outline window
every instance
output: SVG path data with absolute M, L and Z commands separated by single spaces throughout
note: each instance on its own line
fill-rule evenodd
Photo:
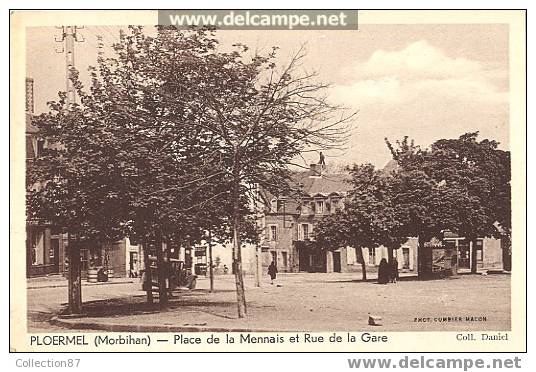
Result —
M 483 262 L 484 258 L 483 255 L 483 251 L 482 249 L 478 249 L 476 255 L 477 253 L 477 261 L 479 262 Z
M 288 265 L 288 261 L 287 252 L 281 252 L 282 254 L 282 264 L 284 268 L 285 266 L 285 269 Z
M 376 260 L 375 248 L 369 248 L 369 264 L 374 265 Z
M 41 156 L 43 152 L 45 143 L 45 140 L 43 139 L 37 139 L 37 156 Z
M 305 240 L 309 239 L 309 225 L 307 224 L 302 224 L 302 238 Z
M 277 199 L 272 199 L 271 202 L 271 212 L 273 213 L 277 212 L 278 203 Z
M 335 212 L 337 212 L 340 208 L 339 203 L 339 199 L 332 199 L 331 202 L 331 210 Z
M 403 262 L 403 269 L 410 269 L 410 248 L 408 247 L 404 247 L 402 248 Z
M 316 202 L 316 213 L 322 214 L 324 211 L 324 202 L 323 200 L 319 200 L 317 201 Z
M 476 249 L 476 254 L 478 263 L 479 262 L 483 262 L 484 259 L 483 254 L 483 239 L 477 239 L 475 243 L 476 243 L 473 249 Z
M 55 238 L 51 239 L 51 245 L 49 251 L 49 257 L 52 262 L 54 262 L 55 259 L 57 254 L 59 251 L 59 240 L 58 238 Z
M 45 253 L 44 240 L 44 233 L 41 231 L 36 231 L 32 233 L 31 240 L 31 251 L 32 265 L 43 265 L 46 252 Z
M 89 259 L 90 253 L 88 249 L 86 248 L 81 248 L 80 251 L 80 260 L 81 270 L 84 271 L 88 270 L 89 266 Z
M 274 225 L 270 226 L 270 240 L 273 241 L 277 241 L 277 226 L 272 226 Z

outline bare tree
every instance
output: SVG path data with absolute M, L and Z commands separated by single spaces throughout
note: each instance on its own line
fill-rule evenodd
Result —
M 305 56 L 304 49 L 300 49 L 283 69 L 277 69 L 275 48 L 266 56 L 257 55 L 247 62 L 245 55 L 248 49 L 242 45 L 237 45 L 237 49 L 213 63 L 225 63 L 225 68 L 215 68 L 215 72 L 227 69 L 227 74 L 213 77 L 203 91 L 207 120 L 202 124 L 219 141 L 222 160 L 219 164 L 227 173 L 222 179 L 230 188 L 231 205 L 229 212 L 233 228 L 233 269 L 235 276 L 239 317 L 244 317 L 247 312 L 242 270 L 240 231 L 244 216 L 250 213 L 249 200 L 258 198 L 258 194 L 252 191 L 259 187 L 274 194 L 281 194 L 290 191 L 292 174 L 289 165 L 304 152 L 344 148 L 350 126 L 356 114 L 329 103 L 327 96 L 328 85 L 317 81 L 317 74 L 302 70 L 302 62 Z

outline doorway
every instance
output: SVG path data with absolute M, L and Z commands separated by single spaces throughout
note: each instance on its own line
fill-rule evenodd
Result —
M 339 273 L 341 272 L 341 253 L 339 252 L 333 252 L 333 271 Z
M 308 250 L 304 247 L 300 247 L 298 250 L 299 270 L 299 271 L 308 272 L 311 265 L 310 262 L 310 256 Z
M 59 273 L 59 244 L 60 246 L 59 238 L 51 238 L 50 244 L 51 242 L 50 253 L 50 264 L 52 265 L 51 272 L 54 273 Z
M 410 269 L 410 249 L 406 247 L 403 247 L 402 250 L 403 260 L 403 264 L 402 268 L 408 270 Z
M 464 240 L 460 240 L 462 241 L 458 241 L 458 268 L 463 269 L 470 269 L 471 267 L 470 247 L 469 243 Z
M 138 253 L 136 252 L 131 252 L 133 251 L 129 252 L 129 277 L 132 278 L 137 278 L 139 274 L 138 261 Z

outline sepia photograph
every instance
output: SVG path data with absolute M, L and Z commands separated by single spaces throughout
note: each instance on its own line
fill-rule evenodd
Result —
M 235 350 L 280 348 L 318 350 L 330 335 L 340 335 L 343 344 L 375 345 L 380 350 L 407 350 L 410 336 L 430 351 L 471 350 L 475 351 L 524 350 L 526 343 L 526 232 L 525 11 L 269 11 L 251 10 L 127 12 L 109 11 L 15 11 L 11 13 L 11 190 L 10 261 L 11 343 L 15 350 L 63 350 L 118 346 L 118 351 L 144 346 L 150 351 L 192 348 L 218 334 Z M 444 333 L 445 343 L 425 341 Z M 290 346 L 293 334 L 301 337 L 297 346 Z

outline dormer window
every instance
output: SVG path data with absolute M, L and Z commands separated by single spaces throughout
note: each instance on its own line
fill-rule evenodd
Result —
M 324 213 L 324 201 L 322 200 L 317 200 L 316 203 L 316 207 L 315 212 L 319 214 L 320 214 Z
M 340 208 L 339 199 L 332 199 L 331 202 L 331 210 L 335 212 L 339 210 Z

